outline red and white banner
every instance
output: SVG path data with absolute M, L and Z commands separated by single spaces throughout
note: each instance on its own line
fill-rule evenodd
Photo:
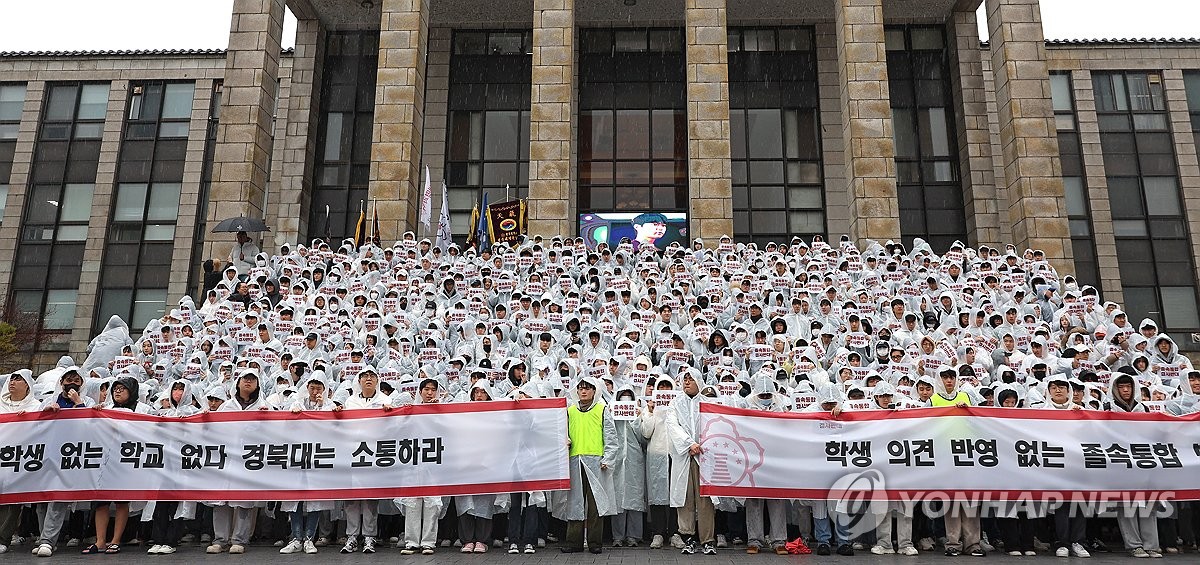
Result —
M 127 500 L 271 501 L 288 500 L 337 500 L 477 494 L 569 489 L 566 409 L 564 399 L 535 399 L 519 401 L 413 405 L 394 409 L 291 413 L 286 411 L 216 412 L 180 419 L 141 415 L 125 411 L 84 409 L 0 415 L 0 504 L 52 501 Z
M 1076 500 L 1093 496 L 1121 500 L 1200 500 L 1200 415 L 1174 417 L 1166 414 L 988 408 L 934 408 L 893 411 L 844 412 L 836 419 L 825 413 L 779 413 L 740 409 L 705 403 L 700 406 L 703 454 L 700 461 L 701 494 L 713 496 L 792 499 L 841 499 L 848 488 L 856 491 L 856 497 L 908 501 L 934 494 L 959 500 Z

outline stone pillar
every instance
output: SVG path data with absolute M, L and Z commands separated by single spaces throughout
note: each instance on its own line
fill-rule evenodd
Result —
M 176 236 L 172 253 L 171 270 L 168 284 L 167 305 L 177 304 L 179 299 L 198 288 L 187 288 L 192 274 L 197 274 L 194 280 L 203 282 L 201 265 L 205 259 L 192 257 L 194 248 L 191 236 L 195 231 L 200 205 L 201 186 L 210 109 L 212 103 L 214 80 L 200 80 L 196 82 L 187 145 L 187 156 L 185 161 L 179 201 L 179 213 L 176 222 Z M 201 304 L 203 297 L 194 295 L 197 306 Z
M 1021 250 L 1026 248 L 1043 249 L 1051 265 L 1064 274 L 1074 270 L 1050 86 L 1039 4 L 1038 0 L 986 0 L 992 64 L 995 83 L 1001 144 L 1004 161 L 1004 183 L 1008 190 L 1009 215 L 1015 245 Z
M 1072 72 L 1071 79 L 1076 112 L 1075 117 L 1080 138 L 1086 188 L 1092 227 L 1092 236 L 1095 247 L 1102 294 L 1105 300 L 1124 303 L 1112 218 L 1111 205 L 1108 188 L 1090 71 L 1078 70 Z
M 277 219 L 273 226 L 275 248 L 285 242 L 304 243 L 300 238 L 309 236 L 308 224 L 311 195 L 311 182 L 315 160 L 322 67 L 320 63 L 324 59 L 325 31 L 317 19 L 302 19 L 297 22 L 296 41 L 286 102 L 286 115 L 279 183 L 279 189 L 274 197 Z
M 111 82 L 92 199 L 90 217 L 82 262 L 70 348 L 71 354 L 78 359 L 82 359 L 92 335 L 92 328 L 95 309 L 99 301 L 99 280 L 107 239 L 107 231 L 113 202 L 119 151 L 122 143 L 122 133 L 129 90 L 129 80 L 117 80 Z
M 845 176 L 849 201 L 849 235 L 857 244 L 868 238 L 882 242 L 889 239 L 899 239 L 901 235 L 898 206 L 893 126 L 888 80 L 882 0 L 836 0 L 835 19 L 842 116 L 842 140 L 845 150 Z
M 369 187 L 368 196 L 376 202 L 382 240 L 386 242 L 399 240 L 403 232 L 416 226 L 420 199 L 421 152 L 425 87 L 425 57 L 428 32 L 429 0 L 382 0 L 382 10 Z
M 445 176 L 445 153 L 448 130 L 448 106 L 449 74 L 451 53 L 452 27 L 430 27 L 426 70 L 425 131 L 423 142 L 423 166 L 420 174 L 424 175 L 424 167 L 429 166 L 432 189 L 431 218 L 429 231 L 418 223 L 416 227 L 418 240 L 428 237 L 431 241 L 435 240 L 442 199 L 442 180 Z
M 570 216 L 571 200 L 575 194 L 572 184 L 573 170 L 572 164 L 576 99 L 574 95 L 574 80 L 575 0 L 534 0 L 529 179 L 528 201 L 529 235 L 574 235 L 575 225 Z
M 1163 86 L 1171 123 L 1172 139 L 1176 155 L 1179 178 L 1179 189 L 1183 199 L 1184 215 L 1188 223 L 1193 257 L 1200 257 L 1200 230 L 1196 227 L 1200 219 L 1200 164 L 1186 94 L 1183 72 L 1177 68 L 1163 71 Z M 1200 261 L 1192 259 L 1196 270 L 1196 280 L 1200 280 Z
M 213 160 L 207 219 L 208 226 L 215 226 L 221 219 L 240 216 L 264 218 L 263 206 L 273 141 L 272 127 L 285 7 L 285 0 L 234 0 L 223 87 L 223 96 Z M 224 259 L 232 243 L 232 238 L 217 237 L 205 244 L 206 256 Z
M 953 12 L 947 26 L 950 43 L 950 66 L 954 85 L 952 89 L 956 123 L 956 130 L 969 244 L 973 246 L 985 245 L 996 246 L 1008 243 L 1001 238 L 997 189 L 993 168 L 987 102 L 978 33 L 976 13 L 973 9 L 958 9 Z
M 713 246 L 722 235 L 733 235 L 729 101 L 727 11 L 725 0 L 687 0 L 685 11 L 689 194 L 691 235 L 705 239 Z
M 29 81 L 26 85 L 25 98 L 9 182 L 9 192 L 3 212 L 3 220 L 0 224 L 0 297 L 8 302 L 10 285 L 15 266 L 16 252 L 20 238 L 23 212 L 34 155 L 34 148 L 43 102 L 46 95 L 46 83 L 42 81 Z
M 815 31 L 820 107 L 821 143 L 823 161 L 824 187 L 827 240 L 837 241 L 840 236 L 850 232 L 849 223 L 848 198 L 845 177 L 845 150 L 842 138 L 841 86 L 837 53 L 837 38 L 833 22 L 816 24 Z

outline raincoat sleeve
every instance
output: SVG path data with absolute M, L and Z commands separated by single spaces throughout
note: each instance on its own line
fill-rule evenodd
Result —
M 604 447 L 604 454 L 601 460 L 601 464 L 610 469 L 614 467 L 618 454 L 618 441 L 616 427 L 609 407 L 605 406 L 602 422 Z

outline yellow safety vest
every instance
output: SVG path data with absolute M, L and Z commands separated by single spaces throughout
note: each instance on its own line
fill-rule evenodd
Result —
M 585 455 L 604 456 L 603 418 L 605 406 L 602 402 L 595 401 L 592 407 L 587 412 L 581 411 L 574 405 L 568 407 L 568 431 L 571 442 L 569 453 L 571 457 L 579 455 Z
M 931 407 L 953 406 L 961 402 L 969 405 L 971 404 L 969 396 L 965 392 L 959 391 L 953 399 L 947 399 L 940 394 L 935 393 L 931 398 Z

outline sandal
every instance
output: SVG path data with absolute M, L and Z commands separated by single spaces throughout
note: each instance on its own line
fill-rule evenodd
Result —
M 121 548 L 119 544 L 114 543 L 108 545 L 104 552 L 104 553 L 109 554 L 117 554 L 121 552 Z
M 87 547 L 81 551 L 81 554 L 90 555 L 104 553 L 97 545 L 93 544 Z

